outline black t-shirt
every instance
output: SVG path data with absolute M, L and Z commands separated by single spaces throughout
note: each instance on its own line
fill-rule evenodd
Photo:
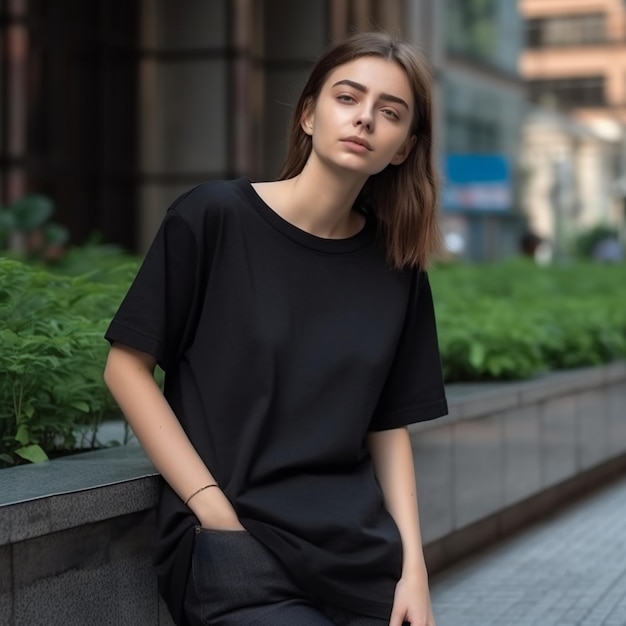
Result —
M 447 413 L 428 276 L 419 269 L 400 271 L 389 268 L 373 215 L 368 216 L 364 229 L 351 238 L 336 240 L 315 237 L 284 220 L 259 197 L 247 179 L 204 183 L 185 194 L 170 207 L 136 278 L 106 334 L 106 338 L 154 355 L 165 372 L 165 395 L 197 451 L 233 505 L 244 527 L 285 563 L 294 577 L 316 600 L 350 611 L 387 619 L 390 615 L 395 585 L 401 573 L 402 552 L 399 531 L 386 509 L 364 440 L 368 431 L 391 429 Z M 170 488 L 164 484 L 156 528 L 155 563 L 161 591 L 178 623 L 185 624 L 182 607 L 197 519 Z

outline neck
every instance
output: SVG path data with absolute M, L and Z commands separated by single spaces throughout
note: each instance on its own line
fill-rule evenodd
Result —
M 344 171 L 322 171 L 309 161 L 300 174 L 286 182 L 290 187 L 287 219 L 304 230 L 321 237 L 330 238 L 345 238 L 355 234 L 363 227 L 363 217 L 351 210 L 353 205 L 367 178 L 362 176 L 351 176 Z

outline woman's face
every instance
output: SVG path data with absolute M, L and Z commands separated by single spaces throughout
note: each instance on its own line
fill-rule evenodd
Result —
M 368 176 L 378 173 L 391 163 L 397 166 L 405 160 L 417 139 L 410 134 L 415 105 L 408 79 L 403 69 L 396 62 L 373 56 L 359 58 L 337 67 L 329 74 L 314 105 L 302 118 L 302 129 L 312 137 L 312 157 L 317 158 L 327 165 L 348 170 Z

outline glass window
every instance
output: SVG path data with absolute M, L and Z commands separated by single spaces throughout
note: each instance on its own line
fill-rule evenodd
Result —
M 113 241 L 131 249 L 134 244 L 138 141 L 137 137 L 137 38 L 140 31 L 140 2 L 108 3 L 103 1 L 54 3 L 46 0 L 0 4 L 0 42 L 2 49 L 0 89 L 12 96 L 3 100 L 0 126 L 5 133 L 0 160 L 0 185 L 3 195 L 0 202 L 6 203 L 25 193 L 38 192 L 50 197 L 56 204 L 55 220 L 69 228 L 73 242 L 83 242 L 96 230 L 107 241 Z M 21 45 L 8 45 L 8 38 Z
M 447 46 L 454 51 L 485 59 L 491 59 L 496 55 L 497 45 L 498 8 L 495 0 L 449 0 L 446 6 Z
M 512 74 L 517 74 L 519 53 L 523 43 L 523 30 L 524 24 L 519 15 L 517 0 L 445 0 L 444 5 L 445 27 L 445 43 L 448 50 L 456 55 L 494 66 Z
M 488 154 L 500 152 L 502 141 L 498 120 L 488 120 L 469 114 L 464 115 L 458 112 L 448 111 L 446 122 L 447 143 L 446 148 L 449 153 L 481 153 Z
M 527 20 L 526 25 L 526 39 L 528 47 L 534 48 L 565 46 L 593 45 L 607 41 L 606 22 L 606 15 L 598 13 L 590 14 L 575 15 L 533 19 Z
M 539 104 L 555 106 L 566 109 L 581 107 L 597 107 L 606 105 L 605 88 L 605 78 L 598 76 L 584 77 L 557 79 L 529 80 L 529 94 L 531 101 Z

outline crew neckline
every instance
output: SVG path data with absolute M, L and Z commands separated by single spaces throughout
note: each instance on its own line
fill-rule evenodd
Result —
M 320 237 L 312 234 L 296 226 L 282 217 L 264 201 L 254 188 L 251 181 L 246 178 L 240 178 L 235 181 L 236 186 L 241 190 L 260 216 L 266 220 L 273 228 L 290 239 L 303 246 L 327 253 L 346 253 L 355 251 L 372 242 L 375 235 L 375 225 L 371 214 L 363 213 L 366 220 L 365 224 L 361 230 L 350 237 L 337 239 Z

